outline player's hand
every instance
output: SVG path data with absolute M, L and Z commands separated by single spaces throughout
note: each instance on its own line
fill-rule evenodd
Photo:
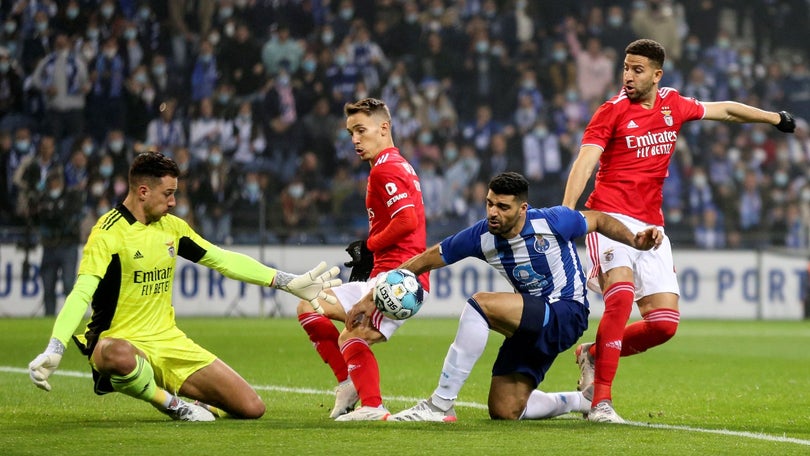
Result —
M 272 286 L 276 288 L 286 291 L 304 300 L 308 301 L 317 312 L 323 314 L 323 310 L 318 302 L 319 299 L 332 304 L 337 304 L 337 300 L 335 296 L 326 293 L 325 290 L 342 284 L 342 280 L 338 277 L 340 270 L 335 266 L 327 270 L 326 262 L 322 262 L 306 273 L 299 275 L 288 274 L 278 270 Z
M 354 327 L 361 325 L 366 320 L 371 317 L 376 309 L 373 300 L 373 293 L 371 291 L 349 310 L 345 323 L 347 329 L 351 331 Z
M 366 240 L 361 239 L 351 242 L 346 249 L 352 260 L 344 263 L 344 266 L 352 268 L 349 281 L 367 281 L 373 268 L 374 259 L 373 254 L 367 247 Z
M 29 363 L 29 373 L 31 380 L 37 387 L 46 391 L 51 391 L 51 386 L 48 381 L 48 379 L 53 372 L 58 368 L 62 358 L 62 354 L 52 353 L 42 353 Z
M 796 127 L 796 123 L 794 117 L 789 112 L 785 111 L 779 111 L 780 118 L 780 122 L 774 126 L 780 131 L 788 133 L 793 133 Z
M 657 249 L 663 241 L 664 235 L 662 231 L 655 227 L 651 227 L 639 232 L 635 236 L 633 241 L 635 249 L 642 250 Z

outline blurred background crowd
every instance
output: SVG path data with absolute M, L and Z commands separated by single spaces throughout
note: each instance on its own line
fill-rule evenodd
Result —
M 430 243 L 484 216 L 483 201 L 489 177 L 506 169 L 522 172 L 530 181 L 533 206 L 560 205 L 568 169 L 577 152 L 582 132 L 595 108 L 618 91 L 625 46 L 638 37 L 654 38 L 667 48 L 663 84 L 704 101 L 735 100 L 770 110 L 788 110 L 798 118 L 795 135 L 780 134 L 772 126 L 693 122 L 683 129 L 664 189 L 666 227 L 675 247 L 721 249 L 769 247 L 808 248 L 810 237 L 810 24 L 807 0 L 638 0 L 634 1 L 484 0 L 15 0 L 0 5 L 0 242 L 55 244 L 83 240 L 96 218 L 124 198 L 128 163 L 138 153 L 152 148 L 174 158 L 182 171 L 175 214 L 188 220 L 205 238 L 218 243 L 342 244 L 368 233 L 364 197 L 368 165 L 357 160 L 341 113 L 344 103 L 368 96 L 384 99 L 392 112 L 395 143 L 421 176 Z

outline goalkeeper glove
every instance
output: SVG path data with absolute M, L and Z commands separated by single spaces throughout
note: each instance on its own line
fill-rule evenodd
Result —
M 342 281 L 338 276 L 340 271 L 338 267 L 333 267 L 328 270 L 325 262 L 321 262 L 315 267 L 309 271 L 301 275 L 296 275 L 278 270 L 271 285 L 274 288 L 283 290 L 309 302 L 317 312 L 323 314 L 324 312 L 318 301 L 320 299 L 332 304 L 337 304 L 336 296 L 325 293 L 325 289 L 341 285 Z
M 352 268 L 349 281 L 367 281 L 373 268 L 374 262 L 374 258 L 373 254 L 367 247 L 366 240 L 355 240 L 345 249 L 353 260 L 344 263 L 344 266 Z
M 779 111 L 780 118 L 780 122 L 774 126 L 780 131 L 788 133 L 793 133 L 796 127 L 796 123 L 794 118 L 791 114 L 786 111 Z
M 37 387 L 46 391 L 52 391 L 48 379 L 58 367 L 61 361 L 65 348 L 64 344 L 56 338 L 51 338 L 45 352 L 37 356 L 34 360 L 29 363 L 29 375 L 32 381 Z

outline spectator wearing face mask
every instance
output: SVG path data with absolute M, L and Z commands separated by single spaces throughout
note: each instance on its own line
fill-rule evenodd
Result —
M 6 47 L 0 46 L 0 129 L 9 131 L 28 121 L 27 116 L 23 113 L 24 105 L 23 78 L 16 67 L 9 51 Z
M 63 295 L 67 295 L 72 290 L 76 275 L 80 237 L 80 227 L 83 215 L 84 192 L 77 189 L 67 189 L 62 174 L 57 171 L 48 174 L 45 188 L 38 200 L 35 218 L 38 222 L 40 242 L 44 251 L 40 267 L 40 275 L 42 279 L 44 308 L 44 315 L 49 316 L 55 315 L 57 304 L 57 282 L 61 279 Z
M 59 141 L 66 137 L 83 133 L 85 128 L 84 111 L 86 104 L 86 96 L 91 87 L 87 68 L 84 61 L 72 51 L 70 41 L 67 35 L 59 33 L 56 37 L 54 43 L 54 50 L 39 62 L 31 77 L 32 86 L 41 93 L 45 104 L 45 130 Z

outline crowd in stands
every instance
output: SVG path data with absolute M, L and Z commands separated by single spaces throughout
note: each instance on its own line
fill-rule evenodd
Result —
M 128 164 L 139 151 L 157 150 L 176 159 L 182 172 L 175 214 L 188 220 L 202 235 L 217 243 L 343 243 L 368 233 L 364 197 L 368 165 L 357 160 L 341 112 L 344 103 L 368 96 L 383 98 L 392 111 L 395 143 L 420 173 L 430 243 L 484 216 L 483 197 L 489 177 L 507 169 L 521 172 L 529 179 L 533 206 L 560 205 L 569 165 L 577 152 L 582 131 L 597 106 L 618 92 L 625 45 L 642 36 L 662 42 L 668 52 L 663 84 L 704 101 L 732 99 L 773 111 L 790 110 L 798 118 L 795 135 L 782 135 L 769 126 L 695 122 L 684 127 L 665 187 L 664 206 L 667 228 L 675 247 L 721 248 L 810 247 L 810 23 L 806 0 L 643 0 L 639 1 L 477 0 L 19 0 L 0 3 L 0 224 L 7 233 L 30 222 L 30 202 L 45 191 L 48 175 L 60 172 L 68 189 L 81 190 L 88 225 L 124 197 Z

